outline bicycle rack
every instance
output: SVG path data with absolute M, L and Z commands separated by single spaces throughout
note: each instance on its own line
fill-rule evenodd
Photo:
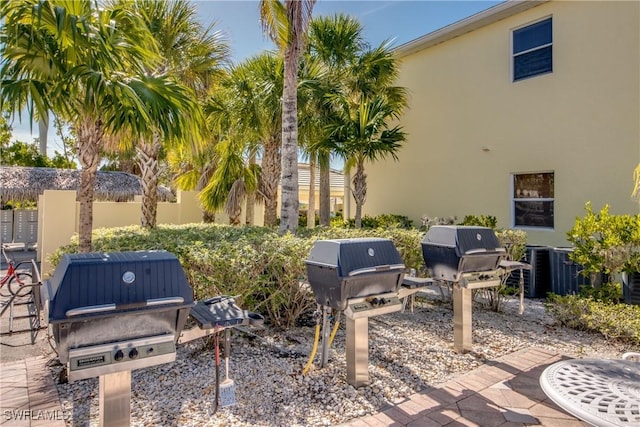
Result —
M 32 285 L 26 285 L 32 287 L 29 293 L 23 296 L 12 295 L 8 300 L 2 302 L 2 308 L 0 311 L 0 316 L 4 315 L 8 310 L 9 314 L 9 328 L 8 332 L 0 333 L 0 336 L 11 335 L 15 333 L 31 332 L 31 343 L 34 344 L 37 333 L 41 328 L 40 319 L 40 315 L 41 301 L 40 296 L 41 276 L 35 260 L 31 260 Z M 14 320 L 29 319 L 29 329 L 14 330 Z M 27 314 L 15 315 L 16 306 L 26 306 Z

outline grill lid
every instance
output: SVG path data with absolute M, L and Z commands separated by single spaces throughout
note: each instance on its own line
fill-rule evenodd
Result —
M 455 248 L 456 255 L 460 257 L 466 254 L 477 252 L 501 250 L 501 246 L 493 230 L 487 227 L 467 226 L 432 226 L 426 234 L 422 242 L 423 245 L 431 245 L 443 247 Z
M 404 269 L 403 261 L 399 253 L 391 240 L 379 238 L 356 238 L 352 239 L 344 239 L 322 240 L 316 241 L 307 260 L 307 264 L 336 268 L 340 277 L 352 275 L 356 272 L 383 266 Z
M 53 277 L 43 284 L 44 298 L 48 300 L 49 323 L 77 316 L 148 308 L 166 305 L 181 307 L 193 305 L 193 290 L 187 281 L 180 262 L 175 255 L 164 251 L 141 251 L 137 252 L 69 254 L 64 255 L 56 268 Z

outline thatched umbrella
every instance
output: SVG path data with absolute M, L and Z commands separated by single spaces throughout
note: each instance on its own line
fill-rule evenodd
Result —
M 43 194 L 44 190 L 77 190 L 80 184 L 81 176 L 81 170 L 66 169 L 10 166 L 0 166 L 0 196 L 3 201 L 11 200 L 22 201 L 37 201 L 39 195 Z M 133 200 L 134 196 L 143 194 L 140 177 L 122 172 L 108 172 L 98 171 L 95 186 L 95 199 L 121 202 Z M 158 186 L 158 196 L 160 201 L 171 201 L 175 198 L 169 188 Z

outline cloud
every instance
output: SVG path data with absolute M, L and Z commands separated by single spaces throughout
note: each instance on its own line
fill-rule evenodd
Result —
M 360 16 L 366 16 L 374 14 L 389 7 L 393 5 L 394 2 L 387 2 L 380 5 L 369 10 L 365 11 L 360 14 Z

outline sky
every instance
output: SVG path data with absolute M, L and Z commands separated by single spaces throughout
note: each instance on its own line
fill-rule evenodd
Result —
M 313 10 L 313 16 L 328 15 L 343 13 L 357 18 L 364 27 L 364 36 L 371 46 L 377 46 L 389 40 L 394 48 L 412 40 L 482 11 L 503 1 L 492 1 L 448 0 L 444 1 L 418 0 L 409 1 L 401 0 L 374 1 L 370 0 L 317 0 Z M 222 32 L 229 43 L 232 51 L 232 61 L 237 63 L 266 49 L 273 49 L 273 44 L 262 33 L 259 19 L 258 0 L 192 0 L 198 12 L 198 16 L 204 26 L 214 23 L 214 29 Z M 31 129 L 27 118 L 23 115 L 23 123 L 12 122 L 14 139 L 31 143 L 38 134 L 37 122 Z M 55 150 L 62 151 L 61 144 L 50 128 L 48 142 L 48 152 L 51 156 Z

